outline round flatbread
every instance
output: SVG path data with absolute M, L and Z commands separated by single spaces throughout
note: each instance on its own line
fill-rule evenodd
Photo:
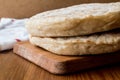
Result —
M 116 28 L 120 28 L 120 2 L 115 2 L 117 3 L 97 3 L 85 4 L 77 5 L 70 7 L 59 9 L 48 11 L 38 14 L 32 17 L 28 20 L 26 22 L 26 28 L 27 28 L 29 33 L 34 36 L 50 37 L 67 36 L 71 36 L 86 35 L 98 32 L 101 32 L 111 30 Z
M 95 54 L 100 54 L 114 52 L 120 50 L 120 31 L 115 31 L 117 32 L 109 32 L 96 34 L 87 36 L 75 37 L 58 38 L 44 38 L 31 36 L 30 38 L 30 42 L 33 44 L 43 48 L 56 54 L 63 55 L 80 55 Z

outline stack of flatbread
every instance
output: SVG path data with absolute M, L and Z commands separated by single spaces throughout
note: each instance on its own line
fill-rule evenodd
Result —
M 41 13 L 38 14 L 30 18 L 26 23 L 26 27 L 30 35 L 30 37 L 29 39 L 31 43 L 35 45 L 45 49 L 56 54 L 65 55 L 79 55 L 96 54 L 100 54 L 113 52 L 118 51 L 120 50 L 120 2 L 115 2 L 113 3 L 96 3 L 82 4 L 60 9 L 52 10 Z

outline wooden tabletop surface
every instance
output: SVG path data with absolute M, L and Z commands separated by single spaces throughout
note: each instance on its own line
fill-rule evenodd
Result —
M 97 68 L 86 70 L 76 73 L 64 75 L 55 75 L 48 72 L 39 67 L 28 61 L 17 55 L 12 52 L 12 50 L 7 51 L 1 52 L 0 53 L 0 80 L 120 80 L 120 67 L 119 63 L 117 64 Z

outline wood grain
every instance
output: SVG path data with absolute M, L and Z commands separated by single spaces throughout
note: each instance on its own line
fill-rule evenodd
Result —
M 54 54 L 38 47 L 34 46 L 28 42 L 17 42 L 19 43 L 15 44 L 14 48 L 14 52 L 19 55 L 28 60 L 34 63 L 48 71 L 55 74 L 64 74 L 73 72 L 77 72 L 78 71 L 87 69 L 96 67 L 97 66 L 102 66 L 107 64 L 111 64 L 120 62 L 120 56 L 119 51 L 115 53 L 107 54 L 99 55 L 95 55 L 79 56 L 62 56 Z
M 18 56 L 12 52 L 12 50 L 8 51 L 2 52 L 0 52 L 0 80 L 120 80 L 120 66 L 119 64 L 108 66 L 103 67 L 99 68 L 96 68 L 84 71 L 77 73 L 65 75 L 55 75 L 51 74 L 48 72 L 39 67 L 24 59 L 19 56 Z

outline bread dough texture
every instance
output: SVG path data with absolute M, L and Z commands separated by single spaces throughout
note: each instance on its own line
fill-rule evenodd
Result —
M 63 55 L 80 55 L 95 54 L 100 54 L 114 52 L 120 50 L 120 32 L 119 30 L 115 32 L 109 32 L 97 34 L 86 36 L 74 37 L 58 38 L 45 38 L 30 36 L 30 41 L 31 43 L 47 50 L 52 52 L 56 54 Z
M 86 35 L 98 32 L 101 32 L 111 30 L 116 28 L 120 28 L 120 2 L 116 2 L 114 3 L 97 3 L 85 4 L 77 5 L 65 8 L 48 11 L 41 13 L 38 14 L 32 17 L 28 20 L 26 22 L 26 28 L 27 28 L 29 33 L 34 36 L 50 37 L 67 36 L 71 36 Z

